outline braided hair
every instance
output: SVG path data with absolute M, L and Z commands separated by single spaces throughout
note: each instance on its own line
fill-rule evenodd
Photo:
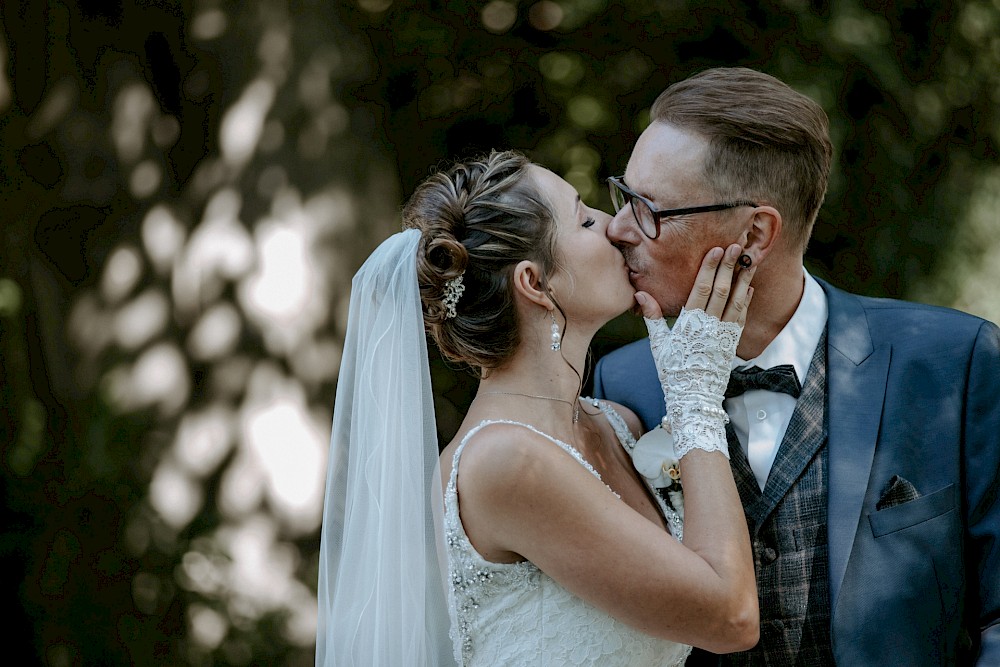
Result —
M 506 151 L 459 163 L 430 177 L 420 184 L 403 210 L 403 227 L 420 229 L 422 235 L 417 258 L 417 271 L 426 328 L 445 358 L 480 370 L 483 375 L 505 364 L 520 344 L 518 317 L 514 299 L 513 268 L 523 260 L 535 261 L 541 268 L 543 289 L 547 287 L 547 278 L 556 269 L 554 216 L 527 169 L 533 165 L 523 154 Z M 465 289 L 450 314 L 446 302 L 450 282 L 461 276 Z

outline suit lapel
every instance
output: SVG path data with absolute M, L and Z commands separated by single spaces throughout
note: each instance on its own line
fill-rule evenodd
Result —
M 828 329 L 828 404 L 829 416 L 828 451 L 829 461 L 828 526 L 831 608 L 835 608 L 859 522 L 871 470 L 883 407 L 891 349 L 889 345 L 874 346 L 864 310 L 858 299 L 819 280 L 828 297 L 829 320 Z

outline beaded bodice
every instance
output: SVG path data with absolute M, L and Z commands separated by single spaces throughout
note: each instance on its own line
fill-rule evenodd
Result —
M 601 476 L 574 447 L 520 422 L 499 420 L 482 422 L 466 434 L 455 453 L 444 499 L 445 505 L 444 521 L 449 571 L 449 607 L 456 661 L 464 667 L 548 665 L 598 665 L 612 667 L 660 667 L 682 665 L 691 647 L 648 636 L 626 625 L 574 595 L 528 561 L 504 564 L 487 561 L 475 549 L 466 535 L 459 515 L 457 479 L 461 454 L 471 437 L 490 424 L 501 423 L 517 425 L 539 434 L 567 452 L 599 480 Z M 605 412 L 624 448 L 634 446 L 635 441 L 619 415 L 604 402 L 593 401 Z M 680 518 L 654 493 L 675 535 L 680 526 Z

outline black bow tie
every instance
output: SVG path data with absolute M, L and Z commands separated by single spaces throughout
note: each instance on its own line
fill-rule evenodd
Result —
M 801 386 L 793 366 L 789 364 L 784 364 L 767 369 L 762 369 L 756 366 L 744 369 L 734 369 L 731 374 L 725 397 L 729 398 L 741 395 L 747 391 L 756 389 L 784 393 L 798 399 L 801 392 Z

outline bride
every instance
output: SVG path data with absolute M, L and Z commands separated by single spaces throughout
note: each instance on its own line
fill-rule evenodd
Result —
M 721 401 L 751 293 L 752 270 L 733 275 L 739 247 L 715 248 L 706 255 L 685 310 L 669 330 L 652 298 L 631 288 L 622 256 L 604 235 L 610 216 L 585 205 L 570 184 L 516 153 L 502 152 L 433 175 L 419 187 L 403 211 L 405 230 L 380 245 L 355 277 L 342 367 L 337 392 L 320 558 L 317 665 L 682 665 L 692 644 L 720 654 L 753 647 L 759 631 L 753 564 L 743 512 L 730 470 Z M 598 328 L 637 302 L 645 315 L 666 401 L 663 429 L 671 433 L 684 485 L 683 518 L 632 466 L 639 420 L 623 406 L 579 397 L 588 346 Z M 445 358 L 471 366 L 481 377 L 479 390 L 454 440 L 439 455 L 424 332 L 428 331 Z

